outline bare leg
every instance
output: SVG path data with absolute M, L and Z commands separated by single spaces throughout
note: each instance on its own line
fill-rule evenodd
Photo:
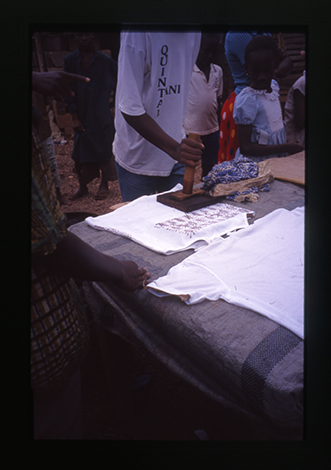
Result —
M 93 178 L 84 174 L 84 167 L 81 163 L 75 162 L 75 172 L 77 173 L 78 177 L 79 184 L 79 188 L 76 192 L 69 196 L 70 201 L 71 200 L 75 200 L 84 196 L 88 194 L 88 190 L 87 185 Z M 86 165 L 85 167 L 85 174 L 86 172 Z
M 79 198 L 83 197 L 83 196 L 88 194 L 88 190 L 87 185 L 80 183 L 79 188 L 76 192 L 69 196 L 70 201 L 71 200 L 75 200 Z
M 103 174 L 102 177 L 101 181 L 97 194 L 95 195 L 95 199 L 99 200 L 106 199 L 108 196 L 109 192 L 108 181 L 104 178 Z
M 56 194 L 59 201 L 60 205 L 67 205 L 71 203 L 66 199 L 66 198 L 61 192 L 59 187 L 56 187 Z

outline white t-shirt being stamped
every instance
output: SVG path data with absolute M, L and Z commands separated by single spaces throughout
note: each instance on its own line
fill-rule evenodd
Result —
M 247 217 L 255 212 L 221 202 L 189 213 L 185 213 L 177 209 L 164 205 L 157 201 L 157 195 L 150 196 L 143 196 L 118 209 L 113 212 L 96 217 L 88 217 L 85 221 L 92 227 L 99 230 L 106 230 L 130 239 L 153 251 L 167 255 L 189 249 L 196 250 L 225 234 L 248 226 Z M 177 185 L 174 190 L 181 189 L 182 185 Z

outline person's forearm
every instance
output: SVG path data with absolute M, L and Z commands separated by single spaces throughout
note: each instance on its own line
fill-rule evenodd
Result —
M 293 63 L 291 59 L 287 56 L 286 56 L 279 65 L 276 71 L 275 72 L 276 77 L 279 78 L 284 78 L 292 71 L 293 67 Z
M 294 117 L 295 125 L 296 125 L 298 129 L 303 129 L 305 126 L 305 95 L 304 95 L 297 89 L 295 89 L 294 92 L 293 96 L 294 100 Z
M 176 160 L 176 150 L 180 144 L 172 138 L 165 132 L 162 129 L 151 116 L 146 113 L 142 115 L 138 116 L 132 116 L 122 113 L 124 118 L 129 125 L 148 141 L 163 151 Z
M 240 146 L 240 152 L 244 155 L 248 157 L 260 157 L 272 155 L 278 153 L 286 153 L 288 145 L 286 143 L 282 144 L 274 145 L 264 145 L 252 142 L 248 144 Z
M 296 112 L 294 116 L 294 119 L 296 127 L 300 130 L 302 130 L 305 126 L 305 115 L 304 113 Z
M 78 237 L 72 233 L 68 232 L 66 238 L 58 244 L 56 250 L 52 254 L 44 256 L 44 262 L 48 269 L 54 270 L 61 275 L 83 280 L 120 283 L 124 276 L 121 262 L 115 258 L 105 255 L 86 243 Z

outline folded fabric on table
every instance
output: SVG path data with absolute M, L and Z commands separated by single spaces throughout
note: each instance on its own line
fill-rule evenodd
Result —
M 259 198 L 258 191 L 270 191 L 269 183 L 275 178 L 272 173 L 268 162 L 263 162 L 257 163 L 246 157 L 240 156 L 230 161 L 226 161 L 214 166 L 212 170 L 203 179 L 203 187 L 212 197 L 226 196 L 226 199 L 233 200 L 240 202 L 247 200 L 251 202 L 257 202 Z
M 253 224 L 224 239 L 220 238 L 170 269 L 167 275 L 158 279 L 147 286 L 148 290 L 156 296 L 175 295 L 179 296 L 188 304 L 194 304 L 206 299 L 213 300 L 221 299 L 259 313 L 278 323 L 303 338 L 304 298 L 304 206 L 290 211 L 278 209 L 258 220 Z
M 192 212 L 188 214 L 160 203 L 156 199 L 157 195 L 143 196 L 110 213 L 96 217 L 89 217 L 84 221 L 92 227 L 99 230 L 106 230 L 130 239 L 156 252 L 168 255 L 174 253 L 190 249 L 196 250 L 210 243 L 215 239 L 231 232 L 248 226 L 247 215 L 254 215 L 254 212 L 221 202 Z M 181 185 L 177 185 L 173 190 L 183 189 Z

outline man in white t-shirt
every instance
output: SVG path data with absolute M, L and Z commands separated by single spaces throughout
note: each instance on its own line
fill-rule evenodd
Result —
M 121 193 L 123 201 L 130 201 L 141 196 L 169 190 L 177 184 L 182 183 L 185 165 L 196 167 L 200 162 L 203 145 L 193 140 L 185 138 L 183 124 L 187 109 L 190 78 L 200 48 L 201 33 L 193 32 L 122 32 L 118 66 L 118 83 L 116 99 L 115 127 L 116 131 L 113 148 Z

